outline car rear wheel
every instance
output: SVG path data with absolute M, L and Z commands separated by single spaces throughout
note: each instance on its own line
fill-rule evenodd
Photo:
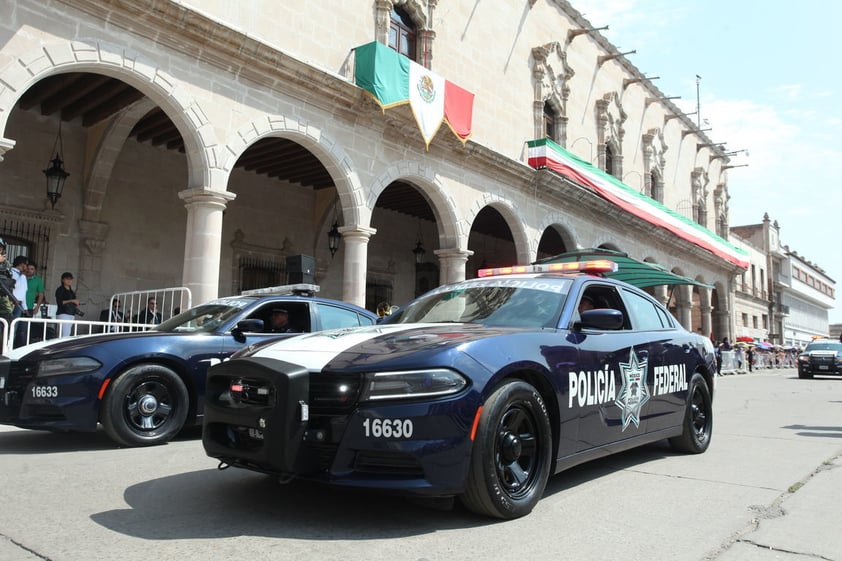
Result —
M 516 518 L 528 514 L 542 497 L 549 476 L 551 461 L 551 429 L 544 401 L 534 387 L 522 381 L 510 381 L 496 389 L 484 405 L 477 427 L 466 491 L 459 499 L 470 510 L 479 514 L 506 519 Z
M 669 443 L 674 450 L 687 453 L 702 453 L 708 448 L 712 435 L 713 417 L 712 402 L 710 393 L 707 383 L 701 374 L 694 372 L 688 387 L 688 400 L 686 406 L 682 435 L 669 439 Z
M 189 403 L 189 396 L 184 382 L 170 369 L 160 365 L 144 364 L 130 368 L 111 383 L 101 411 L 101 422 L 108 436 L 119 444 L 130 447 L 163 444 L 172 439 L 182 428 L 186 419 Z

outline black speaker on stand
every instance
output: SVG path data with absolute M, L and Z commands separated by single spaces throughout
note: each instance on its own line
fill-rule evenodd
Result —
M 287 284 L 297 284 L 302 283 L 315 284 L 315 260 L 312 256 L 302 255 L 295 255 L 286 257 Z

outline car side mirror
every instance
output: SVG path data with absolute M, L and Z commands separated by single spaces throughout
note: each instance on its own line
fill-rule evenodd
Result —
M 585 328 L 601 330 L 618 330 L 622 328 L 624 324 L 624 318 L 623 313 L 619 310 L 607 308 L 587 310 L 580 314 L 580 320 L 574 324 L 574 329 L 580 329 Z
M 237 342 L 242 343 L 246 341 L 245 332 L 262 332 L 264 328 L 264 322 L 260 319 L 246 319 L 238 322 L 232 330 L 232 335 Z

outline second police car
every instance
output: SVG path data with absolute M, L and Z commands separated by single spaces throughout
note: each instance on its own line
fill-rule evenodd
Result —
M 708 339 L 686 331 L 655 298 L 628 284 L 597 275 L 615 268 L 610 260 L 486 270 L 481 278 L 441 286 L 407 305 L 383 323 L 369 328 L 331 330 L 241 350 L 232 359 L 209 369 L 203 435 L 205 452 L 220 461 L 220 467 L 233 466 L 271 474 L 286 480 L 301 477 L 347 486 L 376 488 L 424 496 L 455 496 L 475 513 L 507 519 L 529 514 L 542 495 L 549 476 L 582 462 L 666 438 L 677 451 L 704 453 L 712 437 L 712 400 L 715 378 L 714 348 Z M 584 300 L 592 301 L 594 309 L 584 310 Z
M 331 328 L 374 324 L 377 316 L 364 309 L 342 302 L 315 297 L 318 286 L 301 284 L 255 290 L 249 295 L 225 297 L 192 308 L 144 332 L 123 332 L 56 339 L 17 348 L 0 358 L 0 424 L 56 432 L 95 431 L 100 424 L 112 441 L 125 446 L 144 446 L 167 443 L 184 427 L 202 424 L 206 375 L 209 366 L 225 360 L 249 342 L 291 337 L 299 333 Z M 292 328 L 277 333 L 271 329 L 273 316 L 283 309 Z

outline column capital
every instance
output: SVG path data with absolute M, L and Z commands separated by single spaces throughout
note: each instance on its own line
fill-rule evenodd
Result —
M 16 141 L 10 139 L 4 138 L 0 138 L 0 162 L 2 162 L 4 154 L 10 150 L 16 145 Z
M 338 228 L 338 230 L 345 240 L 355 240 L 359 241 L 366 242 L 378 231 L 376 229 L 357 225 L 352 225 L 350 226 L 342 226 Z
M 465 263 L 475 252 L 472 250 L 457 248 L 443 248 L 434 250 L 433 253 L 441 259 L 450 259 L 457 260 L 461 259 Z
M 224 210 L 228 203 L 236 198 L 236 194 L 229 191 L 222 191 L 204 188 L 192 188 L 178 192 L 178 196 L 188 205 L 196 204 L 215 205 L 221 206 Z

